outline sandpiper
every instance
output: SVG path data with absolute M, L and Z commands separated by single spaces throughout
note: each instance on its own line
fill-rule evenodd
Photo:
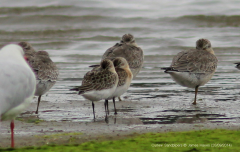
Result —
M 141 69 L 143 65 L 144 57 L 143 50 L 136 44 L 134 36 L 131 34 L 124 34 L 121 39 L 120 43 L 117 43 L 113 46 L 106 50 L 107 51 L 103 54 L 102 59 L 110 59 L 112 60 L 117 57 L 122 57 L 126 59 L 128 63 L 134 79 Z M 119 100 L 121 101 L 121 99 L 119 96 Z
M 217 67 L 217 63 L 218 61 L 211 46 L 210 40 L 206 39 L 199 39 L 196 43 L 196 49 L 192 49 L 180 52 L 173 58 L 172 63 L 170 67 L 162 68 L 161 69 L 165 70 L 165 72 L 170 74 L 174 81 L 183 86 L 191 88 L 195 88 L 195 96 L 193 104 L 195 105 L 196 103 L 197 95 L 199 86 L 203 86 L 205 84 L 211 79 L 214 74 Z
M 108 107 L 108 99 L 113 99 L 115 113 L 113 114 L 117 114 L 115 103 L 115 97 L 119 97 L 127 91 L 131 83 L 133 76 L 133 75 L 125 58 L 121 57 L 116 57 L 113 61 L 113 63 L 119 79 L 117 87 L 115 91 L 109 98 L 105 100 L 105 104 L 107 105 L 107 109 Z M 108 111 L 108 109 L 106 110 Z
M 19 42 L 18 45 L 20 45 L 22 48 L 25 54 L 23 55 L 26 56 L 27 58 L 32 57 L 33 57 L 33 55 L 37 52 L 35 50 L 30 43 L 26 42 Z
M 69 90 L 79 91 L 79 93 L 78 94 L 83 96 L 84 98 L 89 100 L 92 101 L 92 105 L 94 118 L 95 121 L 94 101 L 98 101 L 102 99 L 106 99 L 110 97 L 114 92 L 117 86 L 118 82 L 118 76 L 116 72 L 113 64 L 111 60 L 105 59 L 100 63 L 100 68 L 99 66 L 98 70 L 93 70 L 86 73 L 82 81 L 82 85 L 79 87 L 77 87 Z
M 29 64 L 36 76 L 36 80 L 37 80 L 35 96 L 38 96 L 38 101 L 37 108 L 35 113 L 38 114 L 38 110 L 41 99 L 41 96 L 51 89 L 52 86 L 56 83 L 59 72 L 54 62 L 50 59 L 49 54 L 45 51 L 40 51 L 36 52 L 34 48 L 32 47 L 30 43 L 26 42 L 19 42 L 18 45 L 20 45 L 22 47 L 26 57 Z
M 23 49 L 19 46 L 15 44 L 7 45 L 1 49 L 0 54 L 0 110 L 0 121 L 8 120 L 12 120 L 10 125 L 11 131 L 11 147 L 14 147 L 14 117 L 21 113 L 30 103 L 34 95 L 36 85 L 36 81 L 35 76 L 33 72 L 25 60 L 24 61 L 23 54 L 24 54 Z
M 52 86 L 56 83 L 59 73 L 55 63 L 50 59 L 49 54 L 45 51 L 39 51 L 35 53 L 33 57 L 29 58 L 28 61 L 29 64 L 32 68 L 36 76 L 36 82 L 37 80 L 35 96 L 39 96 L 38 98 L 38 102 L 36 112 L 34 113 L 38 114 L 38 110 L 41 99 L 41 96 L 51 89 Z

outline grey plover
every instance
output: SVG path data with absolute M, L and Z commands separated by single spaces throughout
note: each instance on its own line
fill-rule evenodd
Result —
M 15 44 L 11 44 L 3 47 L 0 52 L 0 84 L 1 82 L 0 89 L 0 121 L 8 120 L 12 120 L 10 125 L 11 131 L 11 147 L 14 147 L 14 117 L 21 113 L 30 103 L 34 95 L 36 85 L 36 81 L 35 76 L 33 72 L 27 63 L 24 59 L 23 54 L 24 54 L 23 49 L 19 46 Z
M 113 94 L 117 86 L 119 79 L 118 81 L 118 76 L 116 72 L 113 64 L 111 60 L 105 59 L 101 61 L 100 66 L 101 67 L 96 70 L 93 70 L 86 73 L 82 81 L 82 85 L 80 87 L 76 87 L 69 90 L 79 91 L 79 93 L 78 94 L 83 96 L 84 98 L 89 100 L 92 101 L 92 106 L 94 118 L 95 120 L 94 101 L 98 101 L 102 99 L 106 99 Z
M 203 86 L 204 85 L 211 79 L 214 74 L 217 67 L 217 63 L 218 61 L 211 46 L 211 44 L 209 40 L 205 39 L 199 39 L 196 43 L 196 49 L 192 49 L 180 52 L 173 58 L 172 63 L 170 67 L 162 68 L 165 72 L 170 74 L 174 81 L 183 86 L 191 88 L 195 88 L 195 96 L 193 104 L 196 104 L 197 95 L 199 86 Z
M 102 59 L 110 59 L 112 60 L 117 57 L 122 57 L 126 59 L 128 63 L 134 79 L 141 69 L 143 65 L 144 57 L 143 50 L 136 44 L 134 36 L 130 34 L 124 34 L 120 43 L 117 43 L 113 46 L 106 50 L 107 51 L 103 54 Z
M 117 57 L 122 57 L 126 59 L 128 63 L 134 78 L 135 78 L 137 74 L 138 74 L 142 67 L 143 66 L 144 58 L 143 50 L 138 46 L 133 35 L 131 34 L 124 34 L 121 39 L 120 43 L 117 43 L 113 46 L 106 50 L 107 51 L 103 54 L 102 59 L 110 59 L 112 60 Z M 121 99 L 119 96 L 119 100 L 121 101 Z

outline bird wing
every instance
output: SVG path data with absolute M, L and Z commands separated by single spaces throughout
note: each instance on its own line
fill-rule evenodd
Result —
M 216 70 L 218 60 L 217 59 L 215 55 L 208 52 L 204 50 L 200 50 L 190 49 L 192 50 L 183 51 L 177 54 L 173 59 L 170 69 L 167 70 L 173 71 L 184 72 L 201 73 L 212 72 Z
M 34 56 L 28 60 L 29 64 L 32 68 L 35 74 L 37 79 L 43 81 L 57 81 L 57 78 L 59 74 L 59 72 L 56 65 L 49 57 L 47 59 L 46 57 L 42 58 L 41 56 Z
M 25 99 L 33 95 L 35 91 L 36 83 L 35 77 L 30 69 L 24 66 L 19 65 L 18 63 L 5 61 L 0 61 L 0 112 L 0 116 L 2 115 L 9 110 L 19 105 L 24 102 Z
M 125 70 L 118 68 L 116 68 L 116 71 L 118 75 L 119 80 L 118 85 L 119 86 L 121 86 L 125 84 L 126 82 L 126 80 L 128 76 L 127 72 Z
M 102 59 L 110 59 L 112 60 L 117 57 L 121 57 L 125 58 L 128 62 L 130 69 L 138 68 L 142 67 L 144 58 L 143 55 L 143 50 L 139 47 L 133 46 L 135 45 L 125 44 L 121 44 L 117 43 L 112 47 L 110 48 L 103 54 Z
M 86 73 L 84 77 L 82 82 L 82 86 L 78 87 L 80 93 L 93 90 L 98 90 L 107 89 L 113 87 L 115 84 L 117 79 L 117 75 L 108 71 L 105 70 L 101 71 L 97 70 L 93 70 Z

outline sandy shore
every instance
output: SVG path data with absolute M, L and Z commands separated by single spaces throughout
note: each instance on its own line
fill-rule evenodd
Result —
M 147 102 L 134 101 L 122 102 L 117 102 L 117 107 L 119 110 L 119 114 L 115 116 L 113 113 L 112 104 L 110 102 L 110 114 L 106 120 L 105 116 L 103 102 L 96 102 L 97 112 L 97 117 L 96 121 L 93 121 L 92 116 L 92 111 L 90 102 L 86 101 L 72 101 L 68 104 L 64 103 L 55 103 L 44 101 L 41 103 L 39 115 L 35 115 L 34 112 L 36 106 L 36 102 L 35 100 L 28 109 L 15 120 L 15 141 L 16 147 L 33 146 L 39 146 L 49 144 L 59 144 L 80 143 L 91 140 L 120 139 L 135 133 L 157 132 L 180 131 L 221 128 L 228 129 L 240 129 L 239 121 L 231 122 L 212 122 L 203 117 L 194 115 L 195 116 L 188 115 L 188 117 L 179 117 L 174 123 L 156 123 L 154 124 L 148 123 L 140 116 L 147 111 L 138 107 L 140 105 L 143 107 L 147 107 Z M 10 134 L 9 121 L 1 122 L 0 131 L 0 147 L 10 147 Z M 150 106 L 155 106 L 159 105 L 154 103 Z M 61 122 L 57 117 L 62 117 Z M 136 104 L 136 102 L 140 103 L 142 104 Z M 154 111 L 149 111 L 150 113 Z

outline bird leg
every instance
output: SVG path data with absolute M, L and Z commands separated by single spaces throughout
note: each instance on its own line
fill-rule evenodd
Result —
M 37 110 L 36 110 L 35 114 L 38 114 L 38 110 L 41 99 L 41 94 L 38 98 Z
M 94 102 L 92 100 L 92 106 L 93 110 L 94 120 L 95 122 L 95 115 L 94 106 Z
M 110 115 L 109 114 L 108 101 L 109 100 L 105 100 L 104 105 L 105 106 L 105 110 L 106 114 Z
M 196 105 L 197 104 L 196 101 L 197 97 L 198 89 L 199 86 L 196 86 L 195 89 L 195 98 L 193 103 L 192 104 Z
M 115 113 L 114 112 L 115 116 L 117 113 L 115 103 L 115 98 L 113 98 L 114 107 Z
M 105 119 L 105 121 L 108 125 L 109 122 L 108 117 L 106 112 Z
M 123 100 L 119 97 L 121 96 L 118 97 L 119 101 L 121 101 Z
M 11 132 L 11 147 L 14 148 L 14 120 L 12 120 L 10 124 Z

